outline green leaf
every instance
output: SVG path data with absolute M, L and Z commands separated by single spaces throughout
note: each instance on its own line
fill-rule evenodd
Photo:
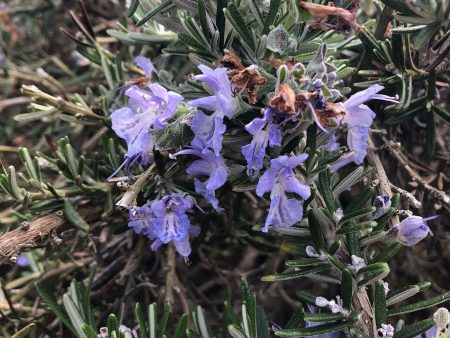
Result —
M 149 330 L 150 338 L 156 338 L 157 328 L 157 307 L 156 303 L 153 303 L 148 306 L 148 326 Z
M 331 188 L 330 174 L 329 171 L 322 171 L 321 173 L 320 171 L 318 182 L 317 180 L 319 190 L 321 195 L 322 196 L 329 211 L 332 213 L 339 207 L 335 198 L 336 195 L 333 195 Z
M 173 5 L 172 0 L 166 0 L 151 10 L 140 20 L 136 23 L 136 26 L 140 26 L 144 24 L 157 14 L 161 13 L 166 10 L 172 7 L 173 7 Z
M 323 265 L 327 263 L 322 260 L 317 258 L 302 258 L 293 260 L 288 260 L 284 263 L 288 266 L 297 267 L 301 267 L 317 265 Z
M 336 313 L 313 313 L 315 314 L 306 313 L 304 316 L 304 321 L 309 322 L 321 322 L 323 323 L 336 321 L 340 320 L 344 320 L 345 318 L 342 314 Z
M 255 44 L 253 39 L 253 35 L 244 19 L 237 8 L 234 3 L 230 3 L 226 9 L 224 9 L 224 14 L 243 41 L 249 46 L 252 51 L 255 51 Z
M 397 315 L 414 312 L 434 306 L 447 301 L 450 299 L 450 291 L 447 292 L 441 295 L 419 302 L 405 306 L 400 307 L 396 309 L 389 310 L 388 312 L 388 316 L 392 316 Z
M 166 329 L 166 326 L 169 318 L 171 307 L 169 303 L 167 302 L 164 304 L 163 313 L 160 320 L 159 319 L 158 328 L 158 335 L 159 335 L 163 336 Z
M 198 0 L 198 10 L 199 18 L 203 34 L 207 39 L 210 35 L 210 34 L 207 21 L 207 11 L 206 7 L 205 0 Z
M 354 198 L 353 198 L 344 210 L 344 214 L 348 214 L 360 209 L 370 200 L 373 195 L 374 191 L 374 188 L 370 187 L 366 187 Z
M 421 105 L 419 106 L 411 109 L 399 115 L 394 116 L 390 118 L 383 122 L 384 125 L 393 125 L 401 123 L 413 118 L 414 117 L 419 113 L 425 109 L 425 105 Z
M 341 180 L 339 182 L 333 189 L 333 194 L 336 198 L 341 193 L 360 181 L 370 173 L 374 170 L 370 167 L 366 167 L 366 168 L 360 166 L 356 168 L 356 169 Z
M 297 290 L 296 293 L 297 297 L 303 302 L 314 305 L 315 307 L 316 303 L 315 301 L 317 297 L 313 294 L 307 291 L 301 290 Z
M 288 272 L 280 274 L 263 276 L 261 279 L 263 281 L 281 281 L 299 278 L 307 275 L 325 271 L 330 269 L 330 267 L 328 266 L 321 266 L 317 267 L 307 268 L 297 271 Z
M 13 197 L 17 200 L 21 201 L 24 197 L 23 193 L 23 189 L 20 188 L 18 184 L 17 179 L 15 168 L 14 166 L 9 166 L 7 170 L 7 175 L 9 188 L 9 192 L 10 190 Z
M 12 334 L 11 338 L 24 338 L 28 336 L 32 337 L 31 334 L 36 328 L 36 324 L 34 323 L 30 323 L 18 331 L 13 335 Z M 96 337 L 97 338 L 97 334 Z M 89 336 L 88 338 L 90 338 Z
M 384 4 L 388 6 L 397 11 L 402 13 L 411 15 L 416 16 L 416 15 L 408 6 L 404 0 L 381 0 Z
M 268 34 L 270 30 L 270 26 L 274 24 L 275 20 L 277 14 L 282 1 L 280 0 L 271 0 L 270 3 L 269 12 L 264 23 L 264 27 L 262 32 L 261 35 L 266 35 Z
M 387 263 L 373 263 L 375 264 L 370 264 L 363 268 L 358 271 L 358 287 L 362 287 L 366 285 L 371 284 L 384 278 L 388 275 L 390 271 L 389 267 Z
M 90 228 L 88 224 L 86 222 L 76 210 L 74 206 L 69 199 L 65 199 L 64 202 L 64 206 L 63 213 L 64 211 L 64 216 L 68 222 L 76 228 L 86 232 L 88 232 Z
M 375 314 L 376 324 L 378 328 L 383 324 L 387 323 L 387 318 L 386 299 L 384 286 L 382 282 L 380 281 L 379 281 L 375 283 L 374 304 L 374 310 Z
M 98 338 L 97 332 L 89 325 L 85 324 L 83 324 L 82 327 L 82 329 L 87 338 Z
M 433 105 L 432 107 L 432 111 L 441 117 L 449 123 L 450 123 L 450 114 L 449 112 L 445 110 L 440 108 L 440 107 Z
M 371 229 L 377 225 L 377 223 L 373 221 L 365 221 L 367 222 L 357 223 L 350 222 L 343 226 L 338 230 L 337 229 L 336 234 L 346 234 L 354 232 L 362 231 L 366 230 Z
M 419 33 L 427 26 L 425 25 L 415 25 L 413 26 L 409 26 L 405 27 L 401 26 L 402 27 L 396 27 L 392 29 L 392 33 L 395 34 L 412 34 Z
M 188 321 L 188 316 L 187 314 L 183 314 L 180 318 L 176 327 L 175 332 L 173 338 L 184 338 L 186 334 L 186 332 Z
M 347 268 L 342 271 L 341 293 L 342 301 L 343 301 L 343 305 L 345 309 L 351 309 L 354 286 L 353 283 L 353 278 L 351 272 Z
M 136 303 L 135 310 L 136 317 L 139 325 L 139 329 L 140 335 L 142 338 L 150 338 L 149 335 L 147 325 L 146 326 L 144 315 L 140 304 L 138 303 Z
M 413 296 L 419 292 L 420 292 L 420 288 L 419 287 L 415 285 L 411 285 L 396 291 L 390 295 L 386 301 L 386 306 L 390 306 Z
M 275 335 L 282 337 L 294 337 L 298 336 L 302 337 L 319 335 L 342 330 L 343 329 L 351 326 L 357 322 L 360 316 L 355 316 L 347 321 L 340 321 L 306 328 L 294 329 L 289 329 L 277 331 L 276 330 Z
M 190 47 L 200 50 L 205 50 L 205 46 L 197 41 L 197 40 L 191 37 L 190 35 L 183 33 L 179 32 L 178 35 L 179 40 L 181 41 Z
M 61 306 L 57 304 L 57 302 L 47 291 L 42 285 L 44 283 L 40 282 L 39 283 L 35 283 L 35 288 L 39 295 L 45 303 L 56 315 L 67 328 L 75 334 L 76 332 L 69 318 L 62 307 Z
M 312 241 L 316 250 L 325 250 L 325 243 L 320 223 L 317 215 L 314 209 L 310 209 L 308 213 L 309 230 L 310 230 Z
M 383 262 L 387 262 L 388 261 L 398 253 L 402 246 L 403 245 L 397 242 L 390 245 L 374 258 L 372 259 L 371 263 Z
M 367 207 L 369 208 L 365 208 L 354 211 L 348 214 L 345 214 L 343 218 L 338 222 L 342 224 L 343 224 L 352 220 L 354 220 L 371 214 L 377 209 L 374 207 Z M 374 222 L 373 226 L 375 226 L 377 224 Z
M 438 31 L 442 23 L 438 22 L 433 22 L 429 24 L 423 29 L 422 29 L 420 33 L 415 37 L 414 42 L 415 46 L 418 48 L 422 46 L 424 44 L 431 41 L 433 37 Z
M 226 10 L 227 0 L 218 0 L 217 2 L 216 23 L 217 29 L 219 33 L 219 46 L 220 50 L 223 50 L 224 46 L 225 38 L 225 24 L 226 22 L 224 12 Z
M 419 336 L 423 333 L 429 329 L 434 326 L 434 320 L 432 319 L 427 319 L 421 321 L 405 327 L 399 331 L 395 332 L 393 338 L 413 338 Z
M 288 329 L 295 329 L 300 328 L 300 326 L 303 321 L 305 313 L 303 307 L 299 307 L 298 309 L 294 311 L 294 313 L 287 323 L 285 328 Z
M 75 331 L 79 338 L 86 338 L 86 336 L 83 331 L 82 328 L 84 322 L 79 310 L 74 302 L 74 300 L 67 293 L 63 295 L 63 302 L 65 310 L 66 311 L 75 330 Z
M 245 334 L 241 329 L 241 328 L 236 325 L 232 324 L 228 325 L 228 331 L 233 338 L 248 338 Z
M 327 254 L 327 258 L 330 263 L 337 269 L 340 271 L 342 271 L 346 269 L 346 268 L 345 264 L 344 264 L 338 259 L 331 255 Z
M 110 314 L 108 317 L 107 322 L 108 333 L 111 335 L 115 331 L 119 338 L 120 337 L 119 326 L 119 322 L 117 318 L 114 314 Z
M 128 17 L 132 17 L 135 13 L 139 5 L 139 0 L 131 0 L 128 10 L 128 14 L 127 12 Z

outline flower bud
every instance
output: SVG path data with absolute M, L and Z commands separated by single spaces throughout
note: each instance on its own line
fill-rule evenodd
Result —
M 441 307 L 443 308 L 440 308 L 434 313 L 433 318 L 434 321 L 438 331 L 442 331 L 450 322 L 450 315 L 449 311 L 445 308 Z
M 436 218 L 437 216 L 430 217 L 425 219 L 419 216 L 410 216 L 405 219 L 397 225 L 391 228 L 390 233 L 391 235 L 395 235 L 397 240 L 401 243 L 407 246 L 412 246 L 418 243 L 426 237 L 431 232 L 429 228 L 426 223 L 426 221 Z
M 373 203 L 373 205 L 376 209 L 371 216 L 371 219 L 377 219 L 382 216 L 388 212 L 391 206 L 391 201 L 388 195 L 381 195 L 376 197 Z

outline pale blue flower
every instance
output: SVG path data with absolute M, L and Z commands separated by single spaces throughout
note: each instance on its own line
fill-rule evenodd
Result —
M 398 241 L 403 244 L 407 246 L 411 246 L 415 245 L 428 236 L 431 232 L 426 222 L 435 219 L 440 216 L 434 216 L 426 218 L 423 218 L 419 216 L 409 216 L 398 224 L 392 227 L 389 232 L 391 235 L 395 235 Z
M 247 162 L 247 174 L 251 177 L 256 177 L 263 166 L 263 161 L 266 151 L 267 146 L 273 147 L 276 146 L 281 146 L 282 137 L 280 128 L 277 124 L 273 122 L 273 110 L 270 108 L 266 108 L 264 112 L 263 118 L 256 118 L 246 125 L 245 128 L 253 137 L 250 143 L 242 147 L 242 152 Z
M 223 209 L 219 207 L 217 198 L 215 196 L 215 191 L 226 183 L 228 171 L 224 163 L 224 159 L 220 156 L 216 155 L 212 150 L 192 147 L 191 149 L 186 149 L 173 154 L 172 157 L 180 155 L 186 154 L 197 156 L 201 159 L 196 160 L 187 168 L 186 172 L 191 175 L 196 177 L 194 180 L 195 189 L 197 193 L 201 195 L 218 211 L 222 211 Z M 202 181 L 197 177 L 206 176 L 206 180 Z
M 136 233 L 146 235 L 149 239 L 154 240 L 151 246 L 152 250 L 157 250 L 162 244 L 166 244 L 172 242 L 175 246 L 179 254 L 187 258 L 191 251 L 189 240 L 189 236 L 198 236 L 200 229 L 191 225 L 186 212 L 192 209 L 193 205 L 193 200 L 180 194 L 170 194 L 141 207 L 137 207 L 136 210 L 130 211 L 130 218 L 129 227 L 133 228 Z
M 271 202 L 268 216 L 266 220 L 263 232 L 267 232 L 270 225 L 277 227 L 289 227 L 298 222 L 302 219 L 303 211 L 302 205 L 297 199 L 288 199 L 286 192 L 294 193 L 304 199 L 309 198 L 311 193 L 310 187 L 300 182 L 293 170 L 307 159 L 308 154 L 301 154 L 299 155 L 290 157 L 285 155 L 279 157 L 271 160 L 271 166 L 260 178 L 256 188 L 256 194 L 261 197 L 267 192 L 271 192 L 270 196 Z
M 156 69 L 150 59 L 142 56 L 136 56 L 134 60 L 138 67 L 142 69 L 143 70 L 145 75 L 150 78 L 151 77 L 151 73 L 153 72 L 157 73 Z
M 342 108 L 345 113 L 341 121 L 342 123 L 346 124 L 348 129 L 347 142 L 349 149 L 355 153 L 355 154 L 342 161 L 338 162 L 333 166 L 332 170 L 335 171 L 347 164 L 353 162 L 358 165 L 362 164 L 367 154 L 369 131 L 369 129 L 376 115 L 364 102 L 375 99 L 397 103 L 399 102 L 395 98 L 380 94 L 377 93 L 384 89 L 384 87 L 379 85 L 374 85 L 353 95 L 346 101 L 342 104 Z
M 127 168 L 137 162 L 142 165 L 146 165 L 154 160 L 152 152 L 154 145 L 154 140 L 149 129 L 162 129 L 168 126 L 167 120 L 171 118 L 178 105 L 183 99 L 181 95 L 167 90 L 159 84 L 151 84 L 148 91 L 135 86 L 130 87 L 125 93 L 129 98 L 128 107 L 119 108 L 111 114 L 112 128 L 116 133 L 120 137 L 126 141 L 128 150 L 125 161 L 117 171 L 126 164 Z
M 223 134 L 225 133 L 226 127 L 223 121 L 225 116 L 231 119 L 237 107 L 237 101 L 232 92 L 233 88 L 227 74 L 227 68 L 223 67 L 212 69 L 204 65 L 199 65 L 198 68 L 204 73 L 196 76 L 195 79 L 207 84 L 213 95 L 193 100 L 188 103 L 192 106 L 202 108 L 212 112 L 212 114 L 208 115 L 201 111 L 198 111 L 192 120 L 191 127 L 194 133 L 194 138 L 192 142 L 193 146 L 201 148 L 212 148 L 218 156 L 222 147 Z

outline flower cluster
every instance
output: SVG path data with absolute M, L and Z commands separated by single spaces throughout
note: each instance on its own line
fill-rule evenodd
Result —
M 202 85 L 206 94 L 185 103 L 193 109 L 185 109 L 184 123 L 188 124 L 193 134 L 191 139 L 174 152 L 167 154 L 170 159 L 180 161 L 180 157 L 193 158 L 185 171 L 193 180 L 193 187 L 197 195 L 202 197 L 218 212 L 224 210 L 220 205 L 217 190 L 225 185 L 230 175 L 229 164 L 240 164 L 235 155 L 228 157 L 228 149 L 223 147 L 225 134 L 234 137 L 243 131 L 236 126 L 243 126 L 244 132 L 251 135 L 249 143 L 240 145 L 242 160 L 246 162 L 246 174 L 250 182 L 256 181 L 256 195 L 261 197 L 270 192 L 270 206 L 262 231 L 267 232 L 270 227 L 278 228 L 295 226 L 303 219 L 303 201 L 311 197 L 311 188 L 302 168 L 310 155 L 301 151 L 291 152 L 286 150 L 287 141 L 300 134 L 310 123 L 316 123 L 325 139 L 320 149 L 331 152 L 339 148 L 335 135 L 342 124 L 348 127 L 347 143 L 351 153 L 345 159 L 334 162 L 333 171 L 351 162 L 361 165 L 367 152 L 369 130 L 375 114 L 364 102 L 374 99 L 397 102 L 394 98 L 379 94 L 383 87 L 375 85 L 352 96 L 342 103 L 336 103 L 342 96 L 335 87 L 337 79 L 336 67 L 326 62 L 326 46 L 322 44 L 314 59 L 305 67 L 301 62 L 269 59 L 278 80 L 272 90 L 261 96 L 256 86 L 267 85 L 267 80 L 257 65 L 244 66 L 238 57 L 227 50 L 222 60 L 222 66 L 213 69 L 205 65 L 198 65 L 199 74 L 190 79 Z M 145 88 L 133 84 L 124 92 L 128 99 L 127 106 L 116 110 L 111 114 L 112 128 L 126 142 L 128 150 L 124 162 L 113 175 L 124 169 L 132 180 L 131 167 L 137 164 L 146 167 L 154 161 L 154 148 L 159 149 L 153 131 L 158 130 L 163 132 L 178 115 L 177 108 L 184 99 L 181 95 L 168 90 L 156 82 L 152 82 Z M 175 186 L 169 177 L 164 177 L 158 186 L 157 197 L 146 204 L 135 208 L 130 205 L 130 227 L 154 241 L 152 245 L 153 249 L 172 241 L 184 257 L 190 253 L 189 238 L 197 233 L 186 214 L 198 203 L 188 196 L 188 192 Z M 157 72 L 150 60 L 138 56 L 135 61 L 144 72 L 148 83 Z M 254 108 L 245 113 L 249 118 L 243 124 L 242 107 L 249 107 L 245 100 L 263 113 L 261 117 L 254 113 Z M 389 209 L 390 203 L 389 199 L 384 202 L 373 216 L 378 217 Z M 343 217 L 341 208 L 332 215 L 338 220 Z M 355 263 L 355 270 L 361 265 Z M 228 69 L 224 64 L 232 65 Z

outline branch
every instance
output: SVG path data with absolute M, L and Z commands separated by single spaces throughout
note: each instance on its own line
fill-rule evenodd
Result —
M 388 194 L 391 199 L 393 195 L 391 188 L 391 184 L 387 176 L 380 158 L 376 151 L 376 148 L 372 139 L 372 135 L 369 135 L 368 144 L 369 144 L 367 157 L 369 162 L 373 168 L 375 174 L 378 178 L 380 180 L 379 189 L 380 194 Z M 398 224 L 399 220 L 398 216 L 393 216 L 391 220 L 391 224 Z
M 61 232 L 69 223 L 58 213 L 54 213 L 37 218 L 32 221 L 24 223 L 22 226 L 6 233 L 0 234 L 0 265 L 10 263 L 14 263 L 16 258 L 22 251 L 34 249 L 46 244 L 53 236 L 57 231 Z M 99 217 L 99 212 L 101 209 L 97 207 L 87 206 L 78 211 L 83 217 L 91 221 Z
M 410 166 L 407 159 L 406 160 L 400 149 L 398 144 L 392 141 L 386 141 L 386 145 L 384 148 L 388 151 L 391 156 L 395 158 L 398 163 L 405 169 L 410 176 L 412 180 L 416 182 L 433 197 L 437 200 L 441 201 L 444 204 L 450 209 L 450 196 L 443 191 L 437 189 L 429 184 L 413 169 Z

